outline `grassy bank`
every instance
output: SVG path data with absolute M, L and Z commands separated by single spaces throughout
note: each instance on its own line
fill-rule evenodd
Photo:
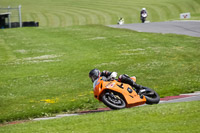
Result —
M 93 109 L 103 105 L 93 98 L 92 89 L 92 83 L 88 77 L 88 73 L 91 69 L 96 68 L 103 70 L 117 71 L 120 75 L 124 73 L 131 75 L 136 75 L 138 83 L 155 89 L 161 97 L 196 91 L 199 90 L 199 76 L 200 72 L 199 68 L 200 64 L 199 53 L 200 45 L 199 47 L 200 38 L 179 35 L 167 34 L 160 34 L 140 33 L 132 31 L 119 29 L 114 29 L 98 25 L 88 25 L 86 26 L 76 26 L 65 28 L 23 28 L 0 30 L 0 118 L 0 122 L 43 116 L 46 116 L 63 111 L 68 111 Z
M 97 132 L 97 133 L 101 132 L 118 133 L 124 132 L 128 133 L 137 132 L 148 133 L 152 132 L 167 133 L 175 133 L 179 132 L 184 133 L 196 133 L 200 131 L 199 122 L 200 122 L 199 111 L 200 111 L 199 107 L 200 101 L 196 101 L 194 102 L 176 103 L 166 104 L 162 104 L 150 106 L 136 107 L 137 108 L 126 109 L 115 111 L 104 112 L 100 113 L 96 113 L 84 115 L 68 117 L 58 119 L 29 122 L 20 124 L 4 126 L 0 128 L 0 132 L 8 133 L 12 132 L 19 133 L 36 133 L 34 132 L 47 133 L 45 132 L 52 133 L 56 132 L 63 133 L 92 133 Z
M 116 24 L 119 18 L 122 17 L 125 19 L 125 23 L 140 23 L 140 17 L 139 15 L 142 8 L 145 6 L 149 14 L 148 20 L 152 22 L 172 20 L 177 20 L 180 18 L 179 13 L 191 12 L 191 19 L 195 19 L 200 20 L 200 0 L 175 0 L 177 1 L 171 0 L 128 0 L 124 1 L 118 0 L 103 0 L 99 1 L 95 0 L 58 0 L 54 1 L 44 0 L 33 0 L 35 1 L 19 0 L 15 1 L 11 0 L 1 0 L 1 7 L 7 8 L 9 6 L 13 7 L 17 7 L 18 5 L 22 5 L 22 21 L 34 21 L 39 22 L 40 26 L 57 27 L 62 27 L 74 25 L 97 24 L 109 25 L 110 24 Z M 13 11 L 12 14 L 13 14 L 12 21 L 18 21 L 17 17 L 18 13 Z M 0 10 L 1 12 L 7 12 L 7 10 Z

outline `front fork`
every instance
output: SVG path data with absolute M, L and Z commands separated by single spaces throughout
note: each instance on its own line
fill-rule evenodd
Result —
M 113 95 L 115 94 L 111 91 L 109 92 L 111 97 L 114 99 L 120 100 L 121 98 L 117 95 Z

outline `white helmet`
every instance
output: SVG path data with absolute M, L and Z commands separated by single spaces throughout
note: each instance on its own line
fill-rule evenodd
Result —
M 146 8 L 142 8 L 142 10 L 146 10 Z

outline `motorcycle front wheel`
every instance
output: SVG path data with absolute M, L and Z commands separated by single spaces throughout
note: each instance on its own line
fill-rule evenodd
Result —
M 120 94 L 115 94 L 112 92 L 107 92 L 103 94 L 102 97 L 102 102 L 107 106 L 112 109 L 121 109 L 126 107 L 126 103 L 122 97 L 123 96 L 118 95 Z
M 142 18 L 142 23 L 145 23 L 146 19 L 147 18 Z

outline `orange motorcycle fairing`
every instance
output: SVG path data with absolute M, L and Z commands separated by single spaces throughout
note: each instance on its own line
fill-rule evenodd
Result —
M 99 100 L 100 102 L 102 96 L 106 91 L 110 91 L 115 92 L 121 94 L 126 102 L 126 106 L 127 108 L 135 106 L 141 105 L 146 103 L 146 99 L 143 95 L 142 97 L 136 93 L 130 85 L 116 81 L 117 80 L 109 81 L 103 81 L 101 77 L 98 80 L 94 89 L 94 94 L 95 98 Z M 136 79 L 134 76 L 135 80 L 136 82 Z

